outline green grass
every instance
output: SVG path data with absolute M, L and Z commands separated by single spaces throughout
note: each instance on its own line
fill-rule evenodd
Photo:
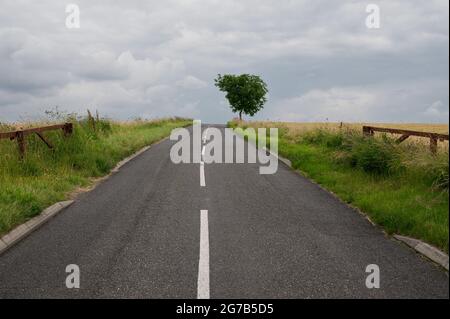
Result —
M 448 252 L 449 215 L 448 170 L 448 149 L 435 156 L 431 155 L 427 147 L 422 145 L 408 146 L 398 145 L 384 135 L 378 138 L 364 138 L 361 133 L 353 131 L 340 132 L 318 129 L 293 137 L 285 130 L 280 129 L 279 154 L 292 161 L 292 167 L 331 191 L 344 201 L 360 209 L 370 217 L 372 221 L 383 227 L 388 234 L 396 233 L 421 239 Z M 240 126 L 250 126 L 253 124 L 245 123 Z M 236 127 L 236 123 L 229 123 L 230 126 Z
M 151 122 L 139 121 L 128 123 L 111 122 L 106 120 L 98 120 L 95 132 L 86 120 L 75 121 L 74 134 L 68 138 L 64 138 L 61 132 L 49 132 L 45 133 L 46 138 L 54 145 L 54 151 L 51 150 L 35 136 L 27 136 L 27 152 L 24 160 L 20 162 L 16 143 L 8 140 L 0 140 L 0 234 L 7 232 L 15 226 L 38 214 L 46 207 L 54 203 L 68 198 L 71 192 L 80 187 L 86 187 L 92 184 L 94 179 L 108 174 L 113 167 L 121 160 L 145 146 L 158 141 L 168 135 L 173 128 L 189 125 L 191 121 L 183 119 L 166 119 Z M 0 129 L 6 131 L 12 128 L 3 125 Z

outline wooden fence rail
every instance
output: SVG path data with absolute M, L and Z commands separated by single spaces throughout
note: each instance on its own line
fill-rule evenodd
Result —
M 439 141 L 449 140 L 449 135 L 429 132 L 416 131 L 399 129 L 384 128 L 368 126 L 363 126 L 363 131 L 364 135 L 369 136 L 373 136 L 375 132 L 380 132 L 396 134 L 402 135 L 397 139 L 397 143 L 401 143 L 411 136 L 414 136 L 428 138 L 430 139 L 430 149 L 433 154 L 437 153 L 437 145 Z
M 47 126 L 43 127 L 33 128 L 14 131 L 10 132 L 0 133 L 0 140 L 3 139 L 17 140 L 19 148 L 20 157 L 22 158 L 25 156 L 26 148 L 26 142 L 25 137 L 32 134 L 36 134 L 51 150 L 54 147 L 47 141 L 43 135 L 44 132 L 53 130 L 57 130 L 62 129 L 64 136 L 68 136 L 72 134 L 73 130 L 73 123 L 66 123 L 64 124 Z

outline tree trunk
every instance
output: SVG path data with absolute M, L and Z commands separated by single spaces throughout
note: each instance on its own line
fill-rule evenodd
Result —
M 239 112 L 239 118 L 241 122 L 242 120 L 242 111 Z

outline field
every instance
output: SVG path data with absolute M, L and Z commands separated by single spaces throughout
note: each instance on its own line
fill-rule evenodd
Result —
M 290 137 L 294 138 L 306 132 L 312 131 L 320 129 L 335 131 L 342 130 L 349 130 L 362 131 L 363 126 L 369 126 L 390 128 L 399 129 L 445 134 L 449 134 L 449 125 L 445 124 L 434 124 L 412 123 L 338 123 L 334 122 L 324 123 L 316 123 L 312 122 L 308 123 L 282 122 L 267 122 L 253 121 L 248 123 L 253 127 L 275 127 L 284 128 L 287 130 Z M 429 144 L 429 140 L 425 138 L 415 137 L 411 137 L 405 141 L 408 143 L 412 142 L 417 143 Z M 448 141 L 443 143 L 439 143 L 439 147 L 443 147 L 444 149 L 448 149 Z
M 45 133 L 46 138 L 54 145 L 54 151 L 48 149 L 46 145 L 35 136 L 27 136 L 27 151 L 24 160 L 20 162 L 17 143 L 7 140 L 0 140 L 0 234 L 4 233 L 17 225 L 38 214 L 46 207 L 56 202 L 67 199 L 78 189 L 92 185 L 96 178 L 107 175 L 110 171 L 119 161 L 145 146 L 153 143 L 169 135 L 172 129 L 190 124 L 192 122 L 185 119 L 165 119 L 150 121 L 115 122 L 103 119 L 98 119 L 94 129 L 88 120 L 72 118 L 69 120 L 74 123 L 74 134 L 70 137 L 64 138 L 62 133 L 54 131 Z M 54 123 L 52 120 L 38 123 L 4 124 L 0 126 L 0 133 L 20 128 L 36 127 Z M 59 119 L 58 123 L 65 122 Z
M 449 126 L 446 124 L 434 124 L 412 123 L 343 123 L 330 122 L 326 123 L 317 123 L 311 122 L 307 123 L 285 122 L 263 122 L 254 121 L 250 122 L 253 127 L 259 123 L 266 125 L 270 125 L 281 126 L 289 128 L 292 133 L 298 132 L 302 132 L 306 130 L 311 130 L 319 128 L 326 128 L 334 130 L 339 129 L 341 126 L 345 128 L 350 128 L 354 129 L 361 130 L 364 125 L 379 127 L 383 127 L 403 129 L 437 133 L 448 134 L 449 132 Z
M 449 179 L 448 142 L 439 142 L 438 154 L 432 155 L 429 150 L 429 140 L 425 138 L 412 138 L 400 144 L 395 143 L 395 137 L 379 133 L 373 138 L 363 137 L 362 132 L 362 123 L 350 124 L 330 123 L 304 123 L 246 122 L 233 121 L 228 124 L 233 127 L 278 127 L 280 133 L 278 142 L 280 155 L 290 159 L 295 169 L 334 193 L 344 201 L 358 208 L 370 217 L 372 221 L 383 227 L 388 234 L 396 233 L 421 239 L 448 252 Z M 448 125 L 404 124 L 369 124 L 373 126 L 426 131 L 440 133 L 448 133 Z

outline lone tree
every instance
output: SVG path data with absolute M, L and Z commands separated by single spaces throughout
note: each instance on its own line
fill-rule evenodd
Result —
M 252 116 L 262 109 L 264 104 L 267 100 L 265 96 L 268 91 L 266 83 L 258 76 L 249 74 L 235 75 L 219 75 L 215 80 L 215 84 L 222 92 L 226 92 L 226 96 L 233 112 L 239 112 L 239 119 L 242 120 L 242 113 Z

